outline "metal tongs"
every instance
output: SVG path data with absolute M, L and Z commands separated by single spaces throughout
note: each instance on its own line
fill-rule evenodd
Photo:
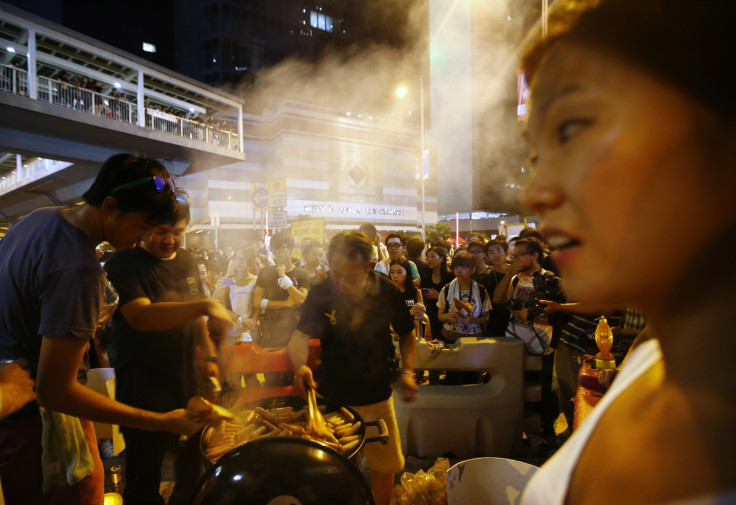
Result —
M 321 412 L 318 407 L 316 399 L 316 391 L 305 382 L 304 386 L 307 393 L 308 419 L 310 430 L 316 435 L 320 437 L 326 437 L 328 432 L 325 425 L 325 421 Z

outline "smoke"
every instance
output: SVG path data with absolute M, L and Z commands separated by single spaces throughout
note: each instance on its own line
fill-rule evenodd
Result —
M 283 99 L 370 115 L 396 121 L 411 121 L 419 129 L 419 76 L 424 75 L 427 146 L 432 153 L 432 170 L 436 169 L 436 187 L 439 214 L 479 210 L 516 213 L 525 175 L 520 172 L 526 156 L 526 147 L 520 136 L 521 125 L 516 118 L 517 47 L 528 29 L 531 0 L 415 0 L 411 1 L 375 0 L 368 3 L 364 17 L 368 22 L 360 35 L 367 38 L 346 48 L 329 48 L 316 61 L 293 57 L 259 72 L 255 81 L 241 84 L 237 92 L 245 101 L 246 112 L 261 114 L 264 109 L 275 109 Z M 432 201 L 435 181 L 433 173 L 427 186 L 428 203 Z M 401 85 L 407 86 L 408 94 L 404 99 L 397 98 L 395 91 Z

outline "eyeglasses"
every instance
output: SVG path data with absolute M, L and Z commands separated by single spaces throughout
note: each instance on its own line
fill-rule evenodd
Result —
M 163 193 L 167 188 L 171 193 L 175 193 L 176 189 L 174 180 L 169 178 L 164 178 L 160 176 L 149 176 L 144 178 L 143 178 L 119 185 L 113 188 L 109 193 L 110 196 L 121 190 L 128 189 L 140 186 L 150 181 L 153 181 L 156 191 Z
M 402 246 L 401 243 L 389 243 L 386 245 L 387 249 L 393 249 L 398 248 Z
M 489 249 L 488 254 L 501 254 L 506 252 L 503 249 L 499 248 L 499 249 L 490 250 Z
M 521 258 L 522 256 L 531 254 L 531 252 L 520 252 L 511 256 L 511 259 L 514 260 Z

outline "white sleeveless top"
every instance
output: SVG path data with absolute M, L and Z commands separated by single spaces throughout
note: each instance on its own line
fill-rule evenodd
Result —
M 250 280 L 250 282 L 244 286 L 230 286 L 230 299 L 232 311 L 241 316 L 250 317 L 252 306 L 253 294 L 257 277 L 253 276 Z
M 609 389 L 587 418 L 566 442 L 532 477 L 523 492 L 520 505 L 564 505 L 571 477 L 581 454 L 602 416 L 613 402 L 636 380 L 662 360 L 661 350 L 657 339 L 650 339 L 634 349 Z M 671 505 L 708 505 L 736 503 L 736 489 L 721 495 L 705 495 L 671 503 Z

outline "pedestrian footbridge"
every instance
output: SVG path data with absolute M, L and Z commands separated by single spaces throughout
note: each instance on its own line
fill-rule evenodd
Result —
M 140 153 L 162 159 L 172 174 L 179 175 L 245 160 L 242 138 L 242 99 L 180 75 L 110 46 L 0 2 L 0 177 L 0 221 L 11 222 L 35 208 L 52 204 L 72 204 L 79 200 L 102 162 L 111 155 L 121 152 Z

